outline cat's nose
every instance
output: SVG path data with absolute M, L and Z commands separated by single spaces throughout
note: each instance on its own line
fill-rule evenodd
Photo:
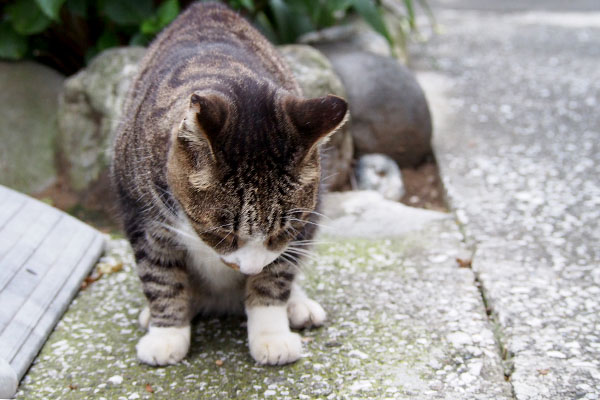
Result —
M 232 268 L 238 267 L 240 272 L 247 275 L 255 275 L 261 272 L 265 266 L 274 261 L 279 255 L 279 253 L 270 251 L 264 246 L 264 238 L 255 238 L 252 240 L 246 240 L 244 245 L 231 253 L 224 255 L 221 258 L 225 264 Z
M 233 269 L 247 275 L 254 275 L 260 273 L 265 265 L 263 258 L 255 258 L 249 257 L 241 258 L 233 256 L 234 257 L 222 257 L 221 259 L 224 264 Z

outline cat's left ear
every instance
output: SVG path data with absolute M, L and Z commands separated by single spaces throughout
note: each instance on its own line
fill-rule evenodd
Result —
M 199 143 L 207 143 L 210 147 L 213 153 L 220 133 L 225 125 L 227 120 L 229 111 L 228 104 L 220 95 L 210 93 L 195 93 L 191 95 L 188 110 L 185 118 L 179 130 L 178 137 L 183 141 Z
M 285 109 L 292 123 L 300 134 L 302 140 L 308 149 L 312 147 L 332 134 L 343 125 L 346 120 L 348 113 L 348 103 L 343 99 L 334 95 L 326 95 L 328 96 L 310 99 L 305 99 L 294 97 L 288 97 L 285 101 Z

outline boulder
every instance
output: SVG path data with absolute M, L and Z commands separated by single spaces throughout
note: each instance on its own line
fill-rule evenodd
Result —
M 58 132 L 56 117 L 59 96 L 63 86 L 64 77 L 57 72 L 45 66 L 31 62 L 0 62 L 0 123 L 0 183 L 26 193 L 33 193 L 41 191 L 52 184 L 56 179 L 56 172 L 54 160 L 54 145 Z
M 336 74 L 331 64 L 321 52 L 307 45 L 288 45 L 279 47 L 280 52 L 291 68 L 295 77 L 302 89 L 305 97 L 316 97 L 333 94 L 343 98 L 347 98 L 345 89 L 340 79 Z M 352 169 L 351 165 L 353 154 L 353 142 L 350 130 L 350 120 L 342 128 L 335 133 L 324 146 L 323 159 L 323 167 L 325 171 L 324 183 L 329 190 L 338 190 L 347 187 Z
M 58 117 L 60 132 L 57 142 L 60 168 L 71 188 L 78 192 L 85 192 L 99 181 L 107 182 L 105 177 L 110 163 L 110 148 L 119 123 L 124 99 L 139 62 L 145 53 L 145 49 L 141 47 L 126 47 L 106 50 L 100 54 L 83 70 L 66 80 L 63 95 L 61 96 Z
M 399 202 L 404 194 L 404 187 L 401 172 L 395 161 L 389 157 L 382 154 L 369 154 L 361 156 L 355 169 L 358 187 L 359 190 L 373 190 L 378 192 L 386 199 Z
M 375 31 L 361 19 L 356 19 L 347 24 L 334 26 L 317 31 L 310 32 L 303 35 L 298 39 L 298 42 L 311 45 L 322 51 L 327 51 L 331 49 L 350 51 L 364 51 L 389 57 L 392 53 L 389 45 L 386 39 Z
M 422 89 L 410 71 L 395 59 L 363 51 L 350 51 L 330 49 L 325 52 L 345 86 L 352 116 L 352 133 L 354 140 L 355 151 L 359 155 L 371 153 L 381 153 L 389 156 L 397 162 L 400 167 L 417 166 L 432 150 L 431 146 L 432 124 L 428 104 Z

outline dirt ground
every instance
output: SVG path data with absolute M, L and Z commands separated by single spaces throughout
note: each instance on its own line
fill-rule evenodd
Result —
M 438 169 L 435 160 L 432 158 L 415 168 L 405 168 L 401 169 L 405 190 L 405 194 L 401 200 L 402 203 L 410 206 L 415 207 L 439 211 L 448 211 L 445 203 L 443 187 L 440 178 Z

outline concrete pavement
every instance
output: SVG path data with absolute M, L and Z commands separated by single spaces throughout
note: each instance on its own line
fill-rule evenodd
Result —
M 517 399 L 598 399 L 600 395 L 600 116 L 600 3 L 587 1 L 546 3 L 537 1 L 508 2 L 514 7 L 503 7 L 498 2 L 438 1 L 434 11 L 444 33 L 425 45 L 416 47 L 415 63 L 420 71 L 436 120 L 435 150 L 450 207 L 458 217 L 467 239 L 474 251 L 473 267 L 497 330 L 508 376 Z

